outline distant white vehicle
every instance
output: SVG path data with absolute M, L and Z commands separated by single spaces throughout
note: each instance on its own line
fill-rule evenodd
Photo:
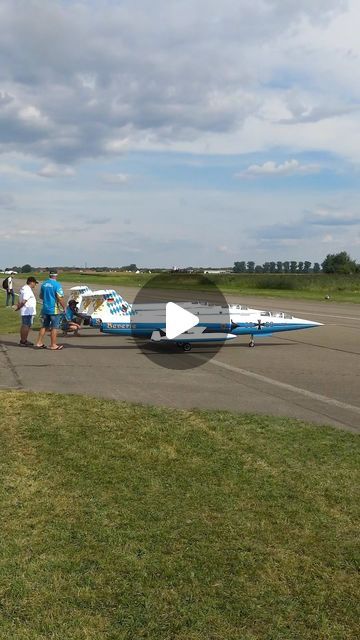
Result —
M 19 273 L 16 271 L 10 270 L 6 270 L 5 269 L 4 274 L 9 275 L 16 275 Z

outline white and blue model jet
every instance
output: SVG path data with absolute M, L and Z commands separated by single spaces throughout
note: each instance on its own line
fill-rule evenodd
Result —
M 89 318 L 89 325 L 99 327 L 101 333 L 124 336 L 129 336 L 157 342 L 175 343 L 185 351 L 190 351 L 194 343 L 224 342 L 242 335 L 250 335 L 249 347 L 255 347 L 255 337 L 268 337 L 275 333 L 321 327 L 321 323 L 298 318 L 286 313 L 253 309 L 243 305 L 233 304 L 222 306 L 205 302 L 155 303 L 150 302 L 132 305 L 127 302 L 114 290 L 99 290 L 94 292 L 89 291 L 83 292 L 79 311 Z

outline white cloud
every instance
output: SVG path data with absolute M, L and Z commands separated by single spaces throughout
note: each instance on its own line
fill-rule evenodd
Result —
M 217 250 L 221 253 L 227 254 L 230 255 L 234 255 L 234 250 L 230 248 L 226 245 L 219 245 L 217 248 Z
M 359 212 L 349 211 L 343 210 L 343 208 L 315 207 L 313 211 L 306 212 L 304 216 L 304 221 L 309 224 L 320 226 L 337 226 L 342 227 L 349 226 L 360 225 L 360 216 Z
M 24 178 L 28 179 L 30 178 L 34 179 L 34 175 L 31 171 L 25 170 L 20 167 L 16 165 L 5 163 L 0 163 L 0 175 L 7 176 L 14 178 Z
M 68 177 L 72 177 L 76 174 L 73 168 L 66 166 L 62 166 L 51 163 L 46 165 L 38 171 L 37 175 L 41 177 L 48 178 Z
M 338 191 L 337 182 L 341 171 L 345 184 L 349 163 L 360 163 L 360 42 L 356 27 L 360 20 L 359 0 L 222 0 L 153 0 L 150 9 L 148 0 L 81 0 L 72 3 L 67 0 L 1 0 L 0 7 L 0 145 L 2 176 L 9 196 L 0 198 L 0 207 L 16 208 L 14 229 L 27 228 L 28 220 L 42 215 L 28 260 L 33 263 L 81 260 L 117 264 L 119 252 L 110 242 L 112 233 L 121 237 L 124 228 L 143 229 L 143 235 L 126 236 L 126 254 L 121 262 L 131 262 L 133 251 L 142 263 L 223 264 L 227 248 L 249 259 L 274 256 L 273 241 L 316 258 L 321 236 L 338 225 L 329 250 L 344 242 L 357 243 L 356 208 L 344 206 L 347 194 L 357 202 L 359 195 L 353 181 L 347 193 Z M 314 174 L 326 165 L 339 170 L 328 193 L 345 208 L 319 216 L 315 211 L 319 198 L 303 180 L 303 189 L 295 191 L 293 181 L 274 179 Z M 259 194 L 250 181 L 228 183 L 235 166 L 229 159 L 217 160 L 222 153 L 239 156 L 239 167 L 246 167 L 243 178 L 269 177 Z M 279 225 L 281 238 L 264 239 L 263 246 L 251 233 L 255 225 L 267 225 L 270 209 L 272 223 Z M 185 162 L 177 164 L 176 150 L 188 152 L 187 165 L 198 166 L 191 176 Z M 18 250 L 18 243 L 5 243 L 1 247 L 13 265 L 12 252 Z M 133 174 L 145 176 L 140 185 L 121 188 Z M 297 237 L 289 237 L 288 219 L 298 220 Z M 180 231 L 188 233 L 181 246 L 175 243 Z M 147 151 L 163 152 L 152 155 L 154 164 L 149 168 Z M 312 223 L 304 219 L 304 209 L 313 213 Z M 73 239 L 74 247 L 67 247 L 65 230 Z M 219 214 L 225 222 L 218 238 Z M 320 160 L 306 160 L 313 150 Z M 324 185 L 328 177 L 326 170 L 318 182 Z M 103 188 L 103 180 L 120 188 Z M 73 176 L 73 180 L 63 180 L 60 188 L 57 179 Z M 80 217 L 85 211 L 89 213 L 88 223 Z M 246 163 L 240 156 L 254 153 Z M 189 240 L 201 238 L 196 248 Z M 74 227 L 72 217 L 83 220 Z M 201 191 L 205 174 L 208 186 Z M 184 187 L 186 175 L 192 182 Z M 309 224 L 315 238 L 308 236 Z M 121 154 L 121 165 L 114 160 Z M 31 182 L 22 178 L 36 176 Z
M 276 88 L 277 76 L 302 73 L 311 80 L 312 70 L 327 62 L 320 47 L 305 56 L 309 32 L 314 33 L 313 42 L 342 18 L 348 4 L 341 0 L 245 0 L 241 2 L 208 0 L 154 1 L 149 11 L 148 0 L 115 3 L 111 0 L 84 0 L 80 3 L 29 0 L 23 12 L 23 0 L 3 0 L 0 11 L 0 83 L 3 101 L 12 98 L 17 112 L 7 114 L 7 134 L 2 142 L 4 150 L 26 148 L 35 156 L 69 164 L 78 159 L 122 153 L 131 148 L 173 148 L 212 152 L 212 148 L 230 148 L 232 153 L 244 151 L 242 131 L 250 117 L 261 120 L 266 112 L 266 102 L 276 96 L 291 120 L 283 88 Z M 265 131 L 259 131 L 258 148 L 264 148 L 271 131 L 271 122 L 265 121 Z M 321 117 L 321 107 L 310 101 L 303 117 Z M 338 94 L 336 110 L 346 113 L 347 107 L 343 92 Z M 299 139 L 295 125 L 291 140 Z M 350 59 L 342 64 L 354 65 Z M 35 129 L 30 136 L 29 128 Z
M 32 105 L 28 105 L 28 106 L 21 108 L 18 113 L 21 120 L 28 124 L 38 126 L 46 126 L 48 123 L 48 118 L 43 114 L 41 112 L 38 108 Z
M 107 174 L 103 174 L 102 177 L 103 182 L 107 183 L 108 184 L 119 185 L 123 185 L 128 184 L 128 183 L 130 179 L 129 175 L 121 173 L 115 173 L 113 174 L 109 173 Z
M 333 243 L 334 239 L 333 235 L 331 234 L 326 234 L 319 240 L 324 244 L 326 244 Z
M 307 175 L 319 172 L 321 168 L 316 164 L 300 164 L 297 160 L 293 159 L 277 165 L 275 161 L 267 161 L 261 165 L 255 164 L 251 165 L 243 172 L 239 174 L 236 174 L 236 177 L 244 178 L 249 177 L 270 176 L 268 177 L 277 176 L 284 176 Z
M 129 141 L 128 137 L 123 139 L 116 139 L 105 141 L 103 145 L 103 148 L 105 152 L 116 155 L 121 154 L 127 151 L 129 146 Z

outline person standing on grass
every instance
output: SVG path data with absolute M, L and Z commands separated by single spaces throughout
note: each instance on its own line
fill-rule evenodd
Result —
M 46 331 L 50 329 L 50 350 L 61 350 L 63 345 L 57 345 L 57 332 L 60 326 L 60 322 L 62 315 L 66 308 L 63 301 L 64 295 L 61 284 L 56 280 L 57 276 L 57 272 L 53 269 L 49 274 L 49 278 L 42 283 L 40 293 L 40 298 L 43 304 L 42 309 L 42 326 L 40 330 L 37 342 L 35 347 L 41 349 L 47 348 L 43 342 Z
M 11 305 L 13 306 L 15 303 L 15 297 L 13 281 L 13 280 L 10 274 L 7 279 L 6 288 L 6 306 L 10 306 L 10 297 L 11 299 Z
M 20 346 L 33 346 L 33 343 L 28 341 L 29 332 L 36 314 L 36 298 L 34 292 L 34 290 L 38 282 L 33 276 L 28 277 L 25 285 L 20 288 L 19 295 L 19 300 L 15 310 L 20 310 L 21 319 L 20 336 Z

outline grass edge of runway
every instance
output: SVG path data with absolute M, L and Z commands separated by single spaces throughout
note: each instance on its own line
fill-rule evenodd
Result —
M 139 638 L 195 640 L 241 639 L 351 639 L 356 637 L 359 594 L 358 573 L 358 470 L 359 437 L 327 427 L 315 427 L 296 420 L 216 411 L 181 411 L 73 396 L 19 392 L 0 392 L 3 419 L 0 445 L 2 521 L 0 576 L 1 591 L 0 634 L 13 640 L 57 639 Z

